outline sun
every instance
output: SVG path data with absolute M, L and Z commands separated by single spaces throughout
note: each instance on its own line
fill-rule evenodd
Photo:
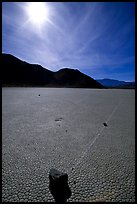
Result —
M 36 26 L 42 26 L 45 22 L 49 20 L 49 9 L 46 3 L 44 2 L 29 2 L 27 5 L 26 10 L 29 20 L 29 22 Z

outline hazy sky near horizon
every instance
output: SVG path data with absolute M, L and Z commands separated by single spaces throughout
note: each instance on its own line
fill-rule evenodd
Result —
M 54 71 L 56 71 L 64 67 L 68 67 L 78 69 L 82 72 L 96 79 L 107 78 L 129 81 L 135 81 L 135 2 L 46 2 L 45 5 L 47 15 L 43 21 L 39 22 L 39 15 L 36 20 L 30 17 L 28 12 L 29 2 L 2 2 L 2 52 L 11 54 L 21 59 L 30 63 L 39 64 L 48 69 Z

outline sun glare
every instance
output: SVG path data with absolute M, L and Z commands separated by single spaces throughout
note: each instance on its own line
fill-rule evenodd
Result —
M 29 21 L 36 26 L 39 25 L 39 26 L 43 25 L 47 20 L 48 22 L 49 16 L 49 10 L 47 4 L 44 2 L 29 2 L 27 7 L 26 10 L 27 13 L 29 18 Z

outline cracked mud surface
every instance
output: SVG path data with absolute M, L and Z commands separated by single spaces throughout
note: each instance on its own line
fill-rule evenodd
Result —
M 19 202 L 23 201 L 30 202 L 50 202 L 54 200 L 49 190 L 49 172 L 51 168 L 55 168 L 68 174 L 69 185 L 73 195 L 67 200 L 70 202 L 77 201 L 90 202 L 111 201 L 124 202 L 135 202 L 135 95 L 134 90 L 107 90 L 85 89 L 65 89 L 43 88 L 3 88 L 2 91 L 2 202 Z M 107 123 L 107 128 L 102 124 Z

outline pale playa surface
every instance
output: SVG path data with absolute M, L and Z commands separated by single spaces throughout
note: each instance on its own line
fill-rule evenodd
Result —
M 54 201 L 54 200 L 48 189 L 49 181 L 48 177 L 50 168 L 56 168 L 61 171 L 68 173 L 69 179 L 69 185 L 72 192 L 72 196 L 68 201 L 131 201 L 135 202 L 135 94 L 134 90 L 113 90 L 81 89 L 49 88 L 2 88 L 2 197 L 3 201 L 13 202 L 22 201 Z M 102 124 L 105 122 L 109 125 L 106 127 Z

